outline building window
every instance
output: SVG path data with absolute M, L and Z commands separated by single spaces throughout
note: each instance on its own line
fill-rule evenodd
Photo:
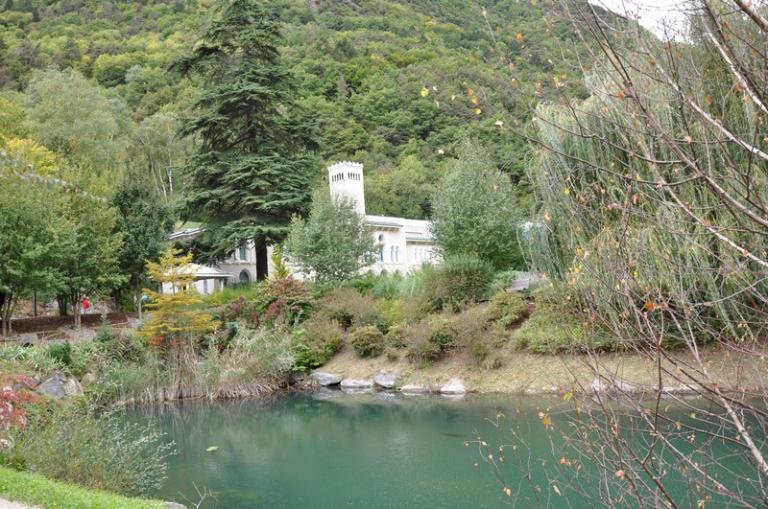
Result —
M 248 246 L 244 245 L 239 247 L 238 257 L 240 261 L 247 261 L 247 247 Z
M 238 278 L 240 283 L 249 283 L 251 278 L 250 279 L 250 275 L 247 270 L 242 270 L 244 271 L 241 271 Z
M 391 246 L 390 251 L 390 262 L 395 263 L 399 262 L 399 247 L 397 246 Z

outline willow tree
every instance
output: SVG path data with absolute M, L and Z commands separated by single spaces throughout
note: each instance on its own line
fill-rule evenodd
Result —
M 687 4 L 688 33 L 660 38 L 634 23 L 605 16 L 586 3 L 561 2 L 561 7 L 592 52 L 587 82 L 591 94 L 588 100 L 539 105 L 536 117 L 539 162 L 528 169 L 541 211 L 535 232 L 538 239 L 537 267 L 576 290 L 589 318 L 610 327 L 625 346 L 647 357 L 657 382 L 647 389 L 655 398 L 649 408 L 634 398 L 619 409 L 602 398 L 565 433 L 583 459 L 601 467 L 591 480 L 601 487 L 587 494 L 599 505 L 612 506 L 619 500 L 637 507 L 702 507 L 718 499 L 743 507 L 761 507 L 768 500 L 765 403 L 768 393 L 763 362 L 768 328 L 768 138 L 768 85 L 765 72 L 768 21 L 764 7 L 740 0 L 699 0 Z M 659 404 L 673 386 L 697 393 L 707 404 L 706 412 L 679 398 L 677 404 L 691 409 L 691 421 L 677 422 L 673 406 Z M 744 379 L 723 380 L 704 355 L 707 344 L 719 347 L 713 355 L 743 359 Z M 624 393 L 629 386 L 594 360 L 597 387 L 612 387 Z M 729 448 L 728 464 L 714 452 L 723 445 Z M 742 394 L 727 393 L 724 384 L 741 384 Z M 674 478 L 684 479 L 688 490 L 676 489 Z M 729 475 L 713 475 L 713 469 L 727 469 Z M 578 486 L 591 486 L 584 477 Z
M 194 116 L 188 119 L 181 130 L 182 134 L 194 137 L 199 145 L 188 166 L 188 182 L 183 203 L 186 216 L 203 221 L 208 229 L 200 242 L 201 255 L 208 260 L 225 257 L 245 241 L 253 239 L 262 250 L 266 243 L 280 241 L 286 233 L 292 214 L 305 214 L 310 202 L 310 185 L 317 166 L 313 154 L 312 130 L 307 116 L 295 105 L 296 90 L 288 68 L 282 62 L 278 49 L 281 42 L 280 25 L 266 11 L 261 2 L 253 0 L 220 1 L 215 18 L 191 54 L 178 64 L 179 70 L 201 83 L 202 90 L 194 105 Z

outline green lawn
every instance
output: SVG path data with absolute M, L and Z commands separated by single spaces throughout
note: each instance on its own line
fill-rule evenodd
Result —
M 129 498 L 100 491 L 93 491 L 77 486 L 47 479 L 37 474 L 17 471 L 0 466 L 0 498 L 26 503 L 47 509 L 167 509 L 163 502 Z

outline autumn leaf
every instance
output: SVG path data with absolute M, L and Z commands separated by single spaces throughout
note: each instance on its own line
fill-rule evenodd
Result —
M 467 91 L 468 98 L 469 97 L 473 97 L 475 92 L 474 91 L 472 88 L 468 88 Z
M 482 110 L 480 108 L 476 108 L 478 109 L 475 109 L 475 114 L 479 116 L 480 114 L 481 116 Z
M 477 97 L 473 97 L 471 100 L 472 103 L 476 105 L 479 105 L 480 103 L 480 99 Z
M 430 91 L 427 87 L 423 87 L 420 92 L 421 97 L 426 97 L 429 95 Z
M 624 479 L 626 478 L 626 474 L 624 470 L 617 470 L 615 473 L 615 477 L 622 479 Z
M 515 37 L 515 38 L 518 43 L 522 43 L 524 39 L 524 35 L 522 33 L 518 32 Z

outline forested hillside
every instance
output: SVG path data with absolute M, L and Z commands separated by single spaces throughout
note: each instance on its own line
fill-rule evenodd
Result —
M 439 177 L 454 160 L 457 143 L 467 135 L 482 142 L 498 166 L 509 172 L 525 205 L 528 192 L 523 170 L 528 149 L 509 127 L 526 123 L 536 102 L 563 92 L 577 96 L 583 93 L 568 25 L 553 17 L 547 2 L 504 0 L 470 3 L 458 0 L 367 1 L 337 0 L 317 1 L 279 0 L 268 4 L 284 25 L 283 58 L 294 73 L 298 103 L 311 111 L 316 121 L 320 155 L 324 160 L 355 159 L 366 164 L 369 211 L 418 217 L 429 215 L 431 190 Z M 83 149 L 74 141 L 88 135 L 89 131 L 53 134 L 44 109 L 85 109 L 71 113 L 76 117 L 97 117 L 103 127 L 94 129 L 94 122 L 86 122 L 99 138 L 107 128 L 98 160 L 85 156 L 93 167 L 105 166 L 152 177 L 158 190 L 170 203 L 183 181 L 183 166 L 190 142 L 174 136 L 197 92 L 197 84 L 173 71 L 173 64 L 190 51 L 213 15 L 210 1 L 5 0 L 0 18 L 0 135 L 6 138 L 30 138 L 56 152 L 73 153 Z M 94 85 L 82 85 L 77 97 L 50 97 L 63 89 L 52 82 L 79 78 L 43 70 L 52 68 L 77 70 Z M 62 119 L 70 131 L 78 127 Z M 45 89 L 42 96 L 28 93 Z

